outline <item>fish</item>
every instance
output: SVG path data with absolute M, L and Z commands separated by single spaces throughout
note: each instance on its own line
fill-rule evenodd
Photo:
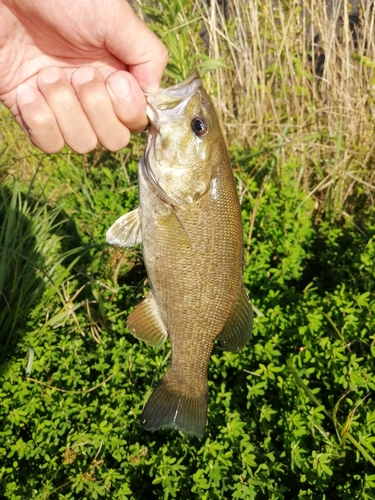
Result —
M 137 338 L 152 346 L 161 347 L 169 336 L 171 344 L 171 363 L 144 407 L 141 417 L 142 428 L 153 431 L 163 428 L 176 429 L 189 436 L 204 437 L 208 404 L 208 365 L 216 338 L 223 349 L 235 352 L 243 348 L 251 336 L 253 317 L 252 307 L 243 282 L 243 230 L 240 205 L 228 151 L 213 104 L 204 88 L 198 72 L 194 71 L 185 81 L 147 95 L 147 110 L 150 126 L 146 147 L 138 168 L 139 205 L 136 209 L 120 217 L 107 232 L 106 239 L 108 243 L 129 248 L 142 242 L 142 253 L 151 288 L 127 318 L 127 329 Z

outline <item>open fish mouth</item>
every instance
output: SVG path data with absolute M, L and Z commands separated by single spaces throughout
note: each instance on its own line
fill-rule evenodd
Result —
M 166 121 L 177 118 L 183 114 L 186 106 L 186 103 L 202 85 L 198 71 L 194 70 L 186 80 L 168 88 L 164 89 L 160 89 L 154 94 L 146 94 L 147 104 L 147 115 L 150 121 L 151 125 L 158 129 L 158 122 L 161 120 Z
M 145 179 L 150 189 L 157 193 L 158 197 L 170 206 L 184 208 L 187 204 L 175 197 L 170 196 L 160 180 L 160 172 L 155 171 L 155 162 L 160 167 L 169 168 L 173 165 L 176 170 L 176 168 L 191 169 L 190 163 L 181 158 L 179 153 L 176 162 L 176 155 L 170 155 L 168 158 L 168 152 L 162 144 L 163 138 L 169 137 L 171 133 L 171 126 L 180 123 L 180 136 L 186 127 L 186 112 L 189 101 L 203 88 L 199 74 L 196 70 L 191 73 L 187 79 L 171 87 L 165 89 L 161 88 L 155 94 L 145 93 L 147 101 L 147 113 L 150 123 L 150 127 L 148 139 L 143 161 L 141 161 L 141 169 Z M 163 151 L 163 155 L 157 153 L 159 149 Z M 172 138 L 176 139 L 175 134 Z

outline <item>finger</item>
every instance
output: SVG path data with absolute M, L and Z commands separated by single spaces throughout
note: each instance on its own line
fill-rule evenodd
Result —
M 148 123 L 146 112 L 146 99 L 139 85 L 133 76 L 124 71 L 118 71 L 113 73 L 108 77 L 106 82 L 109 93 L 112 99 L 112 103 L 116 114 L 120 121 L 126 125 L 132 132 L 137 133 L 143 130 L 147 127 Z
M 75 151 L 79 153 L 85 153 L 94 149 L 97 144 L 97 139 L 89 121 L 85 114 L 72 86 L 63 70 L 56 67 L 48 67 L 41 72 L 37 78 L 37 85 L 54 114 L 62 135 L 66 143 Z
M 64 145 L 64 140 L 56 120 L 54 114 L 41 93 L 36 89 L 25 84 L 18 86 L 16 98 L 19 114 L 16 118 L 18 122 L 25 131 L 33 143 L 42 150 L 47 153 L 54 153 L 60 151 Z
M 113 22 L 108 24 L 108 30 L 106 34 L 106 46 L 108 50 L 126 64 L 130 72 L 135 78 L 139 84 L 142 90 L 153 93 L 157 91 L 160 81 L 168 60 L 168 53 L 166 47 L 159 39 L 133 11 L 131 6 L 126 2 L 118 2 L 118 10 L 113 18 Z
M 111 98 L 108 92 L 103 75 L 96 69 L 89 67 L 81 67 L 72 76 L 72 85 L 75 90 L 79 101 L 100 143 L 106 148 L 112 151 L 116 151 L 126 146 L 129 142 L 130 134 L 128 127 L 119 120 L 115 113 Z

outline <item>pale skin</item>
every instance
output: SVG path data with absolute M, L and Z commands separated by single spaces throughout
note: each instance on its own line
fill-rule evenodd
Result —
M 99 143 L 113 152 L 129 144 L 130 132 L 141 132 L 147 125 L 145 92 L 155 92 L 158 88 L 168 57 L 165 46 L 134 13 L 126 0 L 0 0 L 0 99 L 13 115 L 34 144 L 47 153 L 59 152 L 65 143 L 78 153 L 85 153 L 94 149 Z

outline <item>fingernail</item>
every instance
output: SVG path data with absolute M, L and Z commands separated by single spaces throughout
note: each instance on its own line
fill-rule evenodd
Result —
M 25 84 L 20 84 L 17 90 L 17 98 L 21 100 L 24 104 L 29 104 L 35 101 L 36 99 L 36 95 L 35 90 L 31 87 Z
M 44 83 L 49 84 L 53 83 L 59 80 L 60 76 L 58 69 L 54 67 L 50 67 L 41 72 L 41 78 Z
M 125 76 L 121 75 L 112 75 L 108 80 L 109 91 L 111 92 L 113 98 L 129 99 L 131 94 L 130 89 L 130 85 L 128 80 Z
M 84 84 L 88 82 L 93 80 L 95 75 L 94 69 L 90 67 L 83 67 L 81 68 L 80 68 L 76 71 L 75 72 L 73 76 L 75 82 L 79 84 Z

